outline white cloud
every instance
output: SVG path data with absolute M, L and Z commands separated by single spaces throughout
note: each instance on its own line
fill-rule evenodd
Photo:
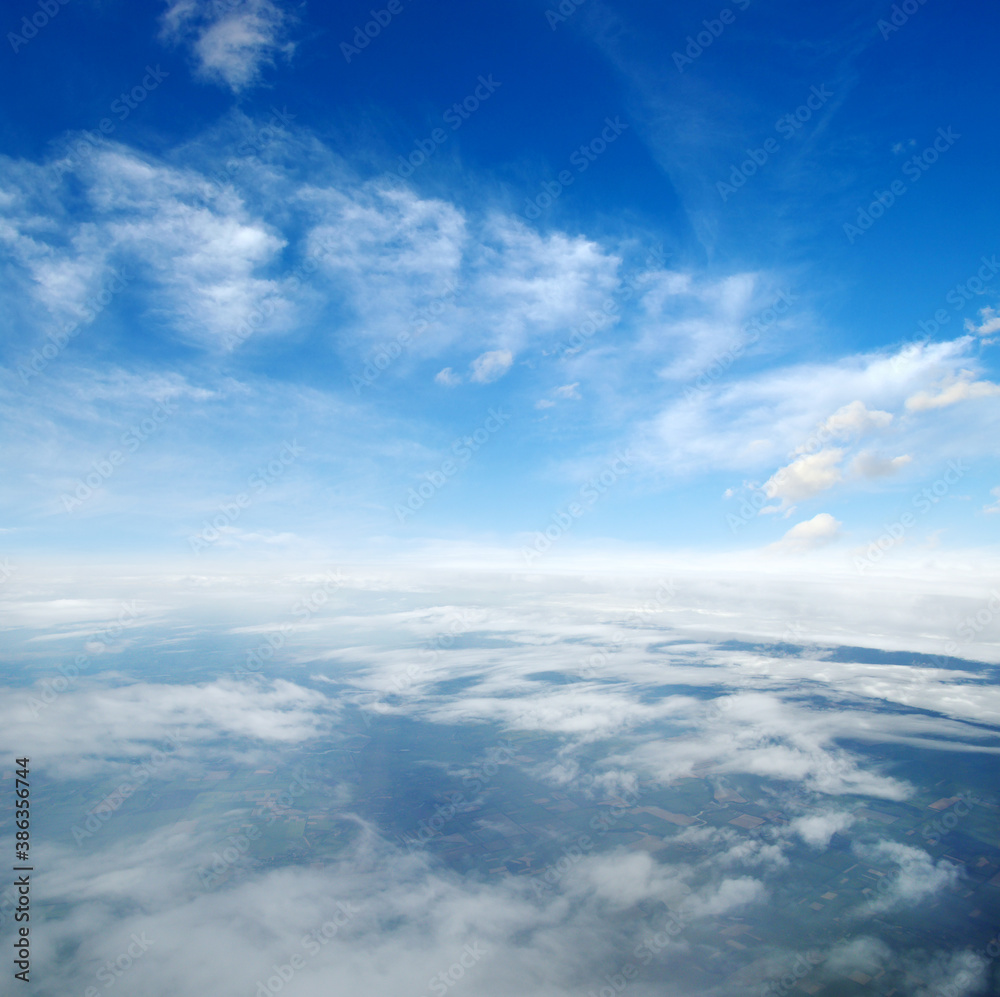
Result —
M 282 318 L 289 306 L 278 283 L 255 276 L 257 268 L 272 261 L 285 242 L 261 225 L 231 217 L 221 217 L 210 211 L 175 203 L 162 205 L 148 217 L 109 226 L 112 235 L 123 251 L 131 251 L 157 274 L 174 319 L 190 334 L 197 335 L 203 330 L 212 334 L 216 343 L 233 346 L 243 335 L 244 324 L 260 330 Z
M 872 845 L 858 844 L 855 851 L 867 861 L 879 865 L 894 865 L 896 870 L 880 880 L 878 894 L 863 907 L 867 914 L 885 911 L 904 904 L 910 906 L 920 902 L 957 883 L 961 876 L 959 867 L 945 858 L 936 863 L 930 855 L 921 849 L 892 841 L 881 841 Z
M 411 327 L 414 311 L 423 321 L 414 332 L 423 339 L 428 334 L 424 326 L 440 323 L 450 315 L 458 293 L 464 256 L 470 251 L 468 221 L 464 213 L 453 205 L 435 198 L 421 198 L 408 189 L 391 189 L 372 184 L 356 186 L 340 178 L 336 184 L 300 192 L 317 221 L 310 235 L 310 250 L 318 254 L 322 246 L 322 266 L 345 281 L 357 300 L 356 306 L 367 321 L 381 316 L 380 327 L 386 315 Z
M 878 478 L 890 476 L 910 463 L 912 459 L 909 455 L 903 455 L 893 458 L 884 458 L 871 451 L 864 451 L 856 455 L 850 467 L 850 472 L 854 475 L 868 479 Z
M 558 233 L 542 236 L 516 221 L 493 215 L 471 215 L 444 201 L 420 197 L 408 188 L 375 183 L 352 184 L 339 180 L 336 185 L 308 190 L 301 195 L 309 210 L 321 216 L 308 239 L 314 252 L 323 246 L 323 268 L 342 288 L 357 321 L 350 323 L 351 340 L 392 342 L 405 329 L 409 360 L 400 361 L 398 371 L 427 356 L 454 355 L 457 349 L 469 350 L 475 380 L 480 365 L 484 377 L 502 374 L 500 361 L 527 348 L 558 342 L 596 307 L 616 283 L 620 259 L 592 242 Z
M 911 345 L 893 355 L 871 353 L 848 356 L 828 363 L 779 366 L 741 378 L 719 379 L 671 400 L 661 412 L 639 426 L 633 448 L 649 467 L 676 474 L 702 474 L 711 469 L 760 472 L 783 461 L 785 456 L 843 446 L 835 434 L 888 432 L 888 415 L 903 408 L 907 398 L 977 365 L 978 342 L 967 335 L 952 341 Z M 941 422 L 932 427 L 909 420 L 898 426 L 892 419 L 893 441 L 899 452 L 919 454 L 921 459 L 954 456 L 954 433 Z M 991 429 L 985 424 L 963 435 L 963 445 L 971 451 L 986 448 Z
M 219 83 L 238 93 L 260 82 L 262 68 L 274 65 L 277 56 L 290 57 L 295 45 L 287 39 L 287 32 L 293 17 L 275 0 L 244 0 L 236 5 L 225 5 L 209 0 L 169 0 L 169 5 L 162 17 L 162 34 L 165 39 L 175 42 L 184 41 L 192 47 L 196 59 L 198 74 L 213 82 Z
M 990 514 L 996 513 L 1000 513 L 1000 485 L 998 487 L 991 489 L 990 493 L 997 501 L 992 504 L 983 507 L 983 512 Z
M 797 447 L 794 452 L 802 455 L 785 467 L 778 470 L 763 486 L 768 498 L 782 498 L 782 506 L 768 507 L 767 512 L 782 510 L 791 502 L 810 498 L 831 488 L 843 480 L 843 474 L 839 464 L 847 452 L 845 448 L 828 448 L 816 450 L 818 446 L 833 439 L 856 436 L 888 427 L 894 417 L 888 412 L 868 409 L 862 401 L 856 400 L 839 409 L 823 421 L 807 442 Z M 893 473 L 910 461 L 909 455 L 885 460 L 870 452 L 863 452 L 856 457 L 850 469 L 853 475 L 867 478 L 884 476 Z
M 695 916 L 718 916 L 766 901 L 768 894 L 767 889 L 763 883 L 751 877 L 744 876 L 732 879 L 724 879 L 710 896 L 696 897 L 689 907 Z
M 474 290 L 480 310 L 489 317 L 483 326 L 489 329 L 494 348 L 505 348 L 516 353 L 541 336 L 564 338 L 566 330 L 577 326 L 595 310 L 617 283 L 621 259 L 593 241 L 557 232 L 544 236 L 517 221 L 497 215 L 489 218 L 482 226 L 481 244 L 474 260 Z
M 870 976 L 877 976 L 893 958 L 892 950 L 882 940 L 866 936 L 863 936 L 840 942 L 833 947 L 823 967 L 829 974 L 843 978 L 853 973 L 863 972 Z
M 796 524 L 772 547 L 793 552 L 811 550 L 831 542 L 839 536 L 839 529 L 842 524 L 828 513 L 820 513 L 811 519 Z
M 591 893 L 618 910 L 625 910 L 644 900 L 657 899 L 674 908 L 681 899 L 689 897 L 691 891 L 686 882 L 685 870 L 672 868 L 662 865 L 645 852 L 626 853 L 620 852 L 616 854 L 589 856 L 580 862 L 568 884 L 571 894 Z
M 734 363 L 761 335 L 743 326 L 747 319 L 771 303 L 769 292 L 759 274 L 737 273 L 719 280 L 698 280 L 691 274 L 664 270 L 650 275 L 642 286 L 641 306 L 643 314 L 638 323 L 637 354 L 647 362 L 650 356 L 657 362 L 668 356 L 670 361 L 657 369 L 657 376 L 671 380 L 692 380 L 697 384 L 712 381 L 727 371 Z
M 965 327 L 968 332 L 981 336 L 986 336 L 991 335 L 1000 331 L 1000 315 L 997 310 L 991 307 L 987 307 L 979 310 L 980 322 L 978 326 L 973 320 L 966 320 Z
M 65 777 L 83 777 L 110 763 L 106 760 L 140 756 L 176 737 L 181 744 L 176 756 L 178 764 L 199 767 L 208 750 L 204 744 L 224 735 L 247 738 L 257 743 L 295 744 L 327 729 L 336 709 L 323 695 L 281 679 L 265 685 L 222 679 L 197 685 L 122 682 L 121 678 L 91 678 L 84 673 L 59 695 L 46 683 L 28 689 L 6 690 L 0 700 L 0 736 L 6 750 L 23 750 L 17 744 L 33 744 L 33 754 L 47 759 L 52 770 Z M 109 764 L 124 771 L 129 765 L 115 761 Z M 228 749 L 216 747 L 224 755 Z
M 455 386 L 461 383 L 461 377 L 455 373 L 451 367 L 445 367 L 435 375 L 435 382 L 448 387 Z
M 834 834 L 844 831 L 854 823 L 854 816 L 848 812 L 827 811 L 816 814 L 811 814 L 795 818 L 788 824 L 788 830 L 799 837 L 811 847 L 821 850 L 825 850 Z
M 785 501 L 796 501 L 809 498 L 831 488 L 842 480 L 842 474 L 838 464 L 845 454 L 843 449 L 834 448 L 821 450 L 816 453 L 800 457 L 784 468 L 780 469 L 765 483 L 764 490 L 769 498 L 779 497 Z
M 269 530 L 253 531 L 247 531 L 235 526 L 218 526 L 219 539 L 211 542 L 219 547 L 241 547 L 247 544 L 255 544 L 282 545 L 298 539 L 295 534 L 288 532 L 274 532 Z
M 911 411 L 924 411 L 947 407 L 964 401 L 1000 395 L 1000 385 L 987 381 L 974 381 L 972 372 L 963 370 L 955 377 L 947 379 L 937 392 L 925 390 L 917 393 L 906 399 L 906 408 Z
M 343 821 L 354 842 L 321 870 L 294 866 L 248 873 L 252 859 L 236 864 L 243 877 L 208 890 L 199 888 L 198 868 L 211 868 L 214 854 L 229 848 L 223 833 L 165 831 L 89 850 L 84 861 L 80 851 L 54 844 L 48 869 L 32 884 L 38 898 L 65 903 L 67 911 L 39 963 L 51 964 L 50 979 L 58 992 L 72 992 L 81 981 L 104 982 L 94 974 L 127 949 L 133 933 L 149 942 L 148 950 L 127 964 L 127 988 L 134 997 L 155 997 L 168 979 L 172 993 L 255 994 L 270 977 L 305 997 L 322 997 L 332 992 L 386 996 L 432 992 L 461 978 L 462 986 L 486 997 L 528 992 L 543 979 L 549 994 L 572 995 L 582 964 L 588 976 L 611 970 L 615 942 L 600 937 L 600 923 L 592 906 L 572 913 L 558 894 L 540 903 L 532 897 L 526 883 L 509 878 L 481 885 L 434 868 L 420 855 L 405 855 L 380 838 L 374 829 L 348 814 Z M 61 959 L 49 954 L 54 950 L 76 953 Z M 577 946 L 587 940 L 585 957 Z
M 73 218 L 59 221 L 65 239 L 49 224 L 42 226 L 26 217 L 12 222 L 7 232 L 36 230 L 32 239 L 10 237 L 16 258 L 31 277 L 31 294 L 54 316 L 61 319 L 85 319 L 98 293 L 109 288 L 105 304 L 117 297 L 142 294 L 150 316 L 187 339 L 218 347 L 239 337 L 245 327 L 259 333 L 286 323 L 291 307 L 281 282 L 261 276 L 261 271 L 273 262 L 286 241 L 232 197 L 208 198 L 209 185 L 197 172 L 178 169 L 113 144 L 103 144 L 74 164 L 75 175 L 84 190 L 84 208 Z M 37 185 L 46 182 L 46 171 L 41 167 L 22 172 L 22 197 L 29 198 Z
M 858 435 L 889 426 L 893 418 L 891 413 L 878 410 L 869 410 L 862 401 L 856 400 L 839 409 L 823 422 L 819 433 L 837 436 Z
M 565 385 L 555 388 L 552 392 L 552 396 L 557 399 L 564 400 L 570 399 L 574 400 L 578 400 L 582 397 L 578 391 L 579 381 L 574 383 Z M 558 403 L 551 398 L 543 398 L 535 403 L 535 409 L 545 409 L 554 407 Z
M 985 952 L 975 952 L 966 947 L 951 951 L 942 950 L 926 953 L 908 953 L 904 958 L 911 979 L 922 981 L 915 997 L 937 997 L 941 994 L 946 994 L 950 997 L 978 997 L 991 989 L 990 971 L 992 960 L 988 958 Z
M 470 369 L 470 379 L 475 382 L 483 384 L 492 383 L 506 374 L 512 365 L 513 361 L 513 355 L 510 350 L 503 349 L 485 352 L 471 362 Z

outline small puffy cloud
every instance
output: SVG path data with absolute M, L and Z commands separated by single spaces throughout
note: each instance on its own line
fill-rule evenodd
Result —
M 890 476 L 911 462 L 912 458 L 908 455 L 903 455 L 893 458 L 884 458 L 871 451 L 863 451 L 856 456 L 851 465 L 850 469 L 853 475 L 869 479 Z
M 826 813 L 812 814 L 796 818 L 788 826 L 789 830 L 800 837 L 805 843 L 813 848 L 822 849 L 827 847 L 833 835 L 844 830 L 853 823 L 854 818 L 851 813 L 831 811 Z
M 996 513 L 1000 513 L 1000 487 L 992 488 L 990 494 L 998 500 L 992 504 L 983 507 L 983 512 L 991 514 Z
M 982 336 L 986 336 L 991 335 L 1000 331 L 1000 316 L 994 308 L 990 307 L 986 307 L 979 311 L 980 322 L 978 325 L 972 320 L 966 320 L 965 327 L 967 331 Z
M 221 10 L 222 5 L 198 0 L 171 0 L 161 20 L 163 37 L 171 41 L 188 43 L 193 49 L 200 75 L 237 93 L 259 82 L 262 67 L 273 65 L 277 54 L 290 56 L 295 45 L 286 39 L 290 16 L 275 0 L 247 0 L 227 11 Z
M 887 427 L 892 421 L 893 417 L 891 413 L 878 410 L 869 410 L 862 401 L 856 400 L 835 411 L 823 424 L 820 430 L 836 436 L 859 434 Z
M 841 439 L 858 436 L 888 427 L 894 418 L 890 412 L 878 410 L 869 410 L 861 400 L 855 400 L 837 410 L 822 422 L 808 440 L 795 449 L 795 454 L 803 454 L 816 449 L 818 445 L 834 439 Z
M 461 383 L 461 377 L 455 373 L 451 367 L 447 367 L 438 372 L 434 379 L 436 383 L 450 387 L 455 386 Z
M 764 485 L 765 494 L 770 498 L 780 498 L 786 501 L 794 501 L 809 498 L 832 487 L 842 480 L 842 473 L 837 465 L 844 455 L 845 450 L 837 448 L 823 449 L 816 453 L 800 457 L 784 468 L 776 472 Z
M 554 407 L 556 403 L 548 399 L 543 398 L 536 402 L 535 408 L 540 409 L 545 409 Z
M 946 407 L 963 401 L 992 396 L 1000 395 L 1000 385 L 987 381 L 972 381 L 972 371 L 962 370 L 958 378 L 947 381 L 936 394 L 929 391 L 921 391 L 906 399 L 906 408 L 911 411 L 926 411 Z
M 684 882 L 683 872 L 661 864 L 644 852 L 592 856 L 584 859 L 567 884 L 571 893 L 593 895 L 618 910 L 625 910 L 646 899 L 659 899 L 671 905 L 676 905 L 690 894 L 691 890 Z
M 484 384 L 494 382 L 506 374 L 512 365 L 513 361 L 513 355 L 510 350 L 502 349 L 483 353 L 470 364 L 470 379 L 476 382 Z
M 772 546 L 777 549 L 792 551 L 804 551 L 813 549 L 831 542 L 839 536 L 839 528 L 843 524 L 827 513 L 820 513 L 811 519 L 797 524 L 789 530 L 781 540 Z
M 857 850 L 860 856 L 872 864 L 884 866 L 895 865 L 897 869 L 880 883 L 879 896 L 867 906 L 869 912 L 885 911 L 901 905 L 911 906 L 955 884 L 961 878 L 959 867 L 945 859 L 935 863 L 931 855 L 919 848 L 890 841 L 882 841 L 872 846 L 860 846 Z

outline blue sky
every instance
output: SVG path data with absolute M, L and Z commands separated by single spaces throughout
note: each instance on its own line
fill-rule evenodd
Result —
M 670 5 L 519 2 L 489 7 L 397 0 L 391 6 L 181 1 L 142 3 L 17 3 L 5 11 L 4 106 L 0 111 L 3 277 L 4 549 L 19 556 L 211 559 L 486 549 L 532 568 L 559 552 L 660 550 L 802 558 L 818 552 L 858 574 L 895 557 L 991 544 L 1000 502 L 997 445 L 1000 270 L 995 171 L 999 141 L 988 113 L 995 83 L 995 7 L 984 4 L 850 2 L 816 7 L 758 0 Z

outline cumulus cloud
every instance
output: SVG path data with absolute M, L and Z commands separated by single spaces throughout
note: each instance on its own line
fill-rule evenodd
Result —
M 891 872 L 880 879 L 876 896 L 864 905 L 865 912 L 872 913 L 888 910 L 900 905 L 913 905 L 925 900 L 941 891 L 958 883 L 961 877 L 960 867 L 944 858 L 936 862 L 928 853 L 919 848 L 892 841 L 881 841 L 874 844 L 860 843 L 856 846 L 857 851 L 865 860 L 877 865 L 893 867 Z
M 912 458 L 908 455 L 903 455 L 893 458 L 885 458 L 871 451 L 861 451 L 853 460 L 850 467 L 850 472 L 854 475 L 864 478 L 871 479 L 891 476 L 911 462 Z
M 277 0 L 243 0 L 238 4 L 225 5 L 208 0 L 169 0 L 168 8 L 162 16 L 162 36 L 173 43 L 183 41 L 191 46 L 199 75 L 210 81 L 226 86 L 234 93 L 238 93 L 260 82 L 263 68 L 274 65 L 277 56 L 290 57 L 295 45 L 286 37 L 293 17 Z
M 968 335 L 950 341 L 910 345 L 890 356 L 883 353 L 857 354 L 828 363 L 780 366 L 740 377 L 721 378 L 678 395 L 638 430 L 634 449 L 651 468 L 670 469 L 671 474 L 701 474 L 709 468 L 758 473 L 783 461 L 788 453 L 794 457 L 842 448 L 866 435 L 877 436 L 893 430 L 893 445 L 926 459 L 931 446 L 937 456 L 954 455 L 951 434 L 933 435 L 910 419 L 897 426 L 891 414 L 904 408 L 906 400 L 921 392 L 937 393 L 933 386 L 976 366 L 978 344 Z M 986 426 L 965 437 L 978 449 L 986 445 Z
M 779 497 L 786 502 L 810 498 L 833 487 L 844 478 L 838 465 L 846 451 L 836 447 L 800 457 L 785 467 L 778 470 L 764 485 L 764 490 L 769 498 Z
M 765 873 L 788 868 L 789 862 L 784 850 L 784 843 L 773 834 L 768 840 L 763 837 L 749 837 L 730 828 L 720 828 L 709 826 L 692 826 L 686 828 L 677 836 L 676 841 L 685 848 L 690 845 L 695 846 L 704 857 L 701 861 L 702 866 L 722 869 L 737 866 L 762 869 Z
M 796 447 L 794 453 L 802 455 L 777 471 L 762 486 L 767 497 L 782 499 L 782 505 L 768 508 L 767 512 L 783 510 L 792 502 L 810 498 L 837 485 L 845 479 L 840 464 L 848 451 L 843 447 L 818 447 L 832 440 L 859 436 L 887 428 L 893 420 L 892 413 L 869 409 L 860 399 L 836 409 L 805 442 Z M 856 455 L 850 466 L 852 477 L 869 479 L 891 475 L 911 461 L 909 454 L 887 459 L 871 451 L 863 451 Z
M 645 852 L 618 852 L 607 855 L 595 855 L 584 858 L 567 879 L 567 888 L 571 894 L 591 894 L 604 901 L 617 910 L 626 910 L 645 900 L 660 900 L 672 908 L 691 897 L 692 891 L 687 881 L 691 872 L 683 867 L 675 868 L 662 864 Z
M 839 409 L 821 424 L 819 432 L 824 435 L 836 436 L 859 435 L 889 426 L 893 419 L 892 413 L 878 410 L 869 410 L 861 400 L 855 400 Z
M 806 844 L 815 849 L 822 850 L 826 848 L 834 834 L 842 832 L 852 825 L 854 818 L 850 813 L 838 811 L 825 811 L 825 812 L 797 817 L 788 824 L 788 830 L 802 839 Z
M 919 412 L 943 408 L 965 401 L 1000 395 L 1000 385 L 987 381 L 974 381 L 972 371 L 961 371 L 957 377 L 949 379 L 936 391 L 920 391 L 906 399 L 906 406 L 909 411 Z

